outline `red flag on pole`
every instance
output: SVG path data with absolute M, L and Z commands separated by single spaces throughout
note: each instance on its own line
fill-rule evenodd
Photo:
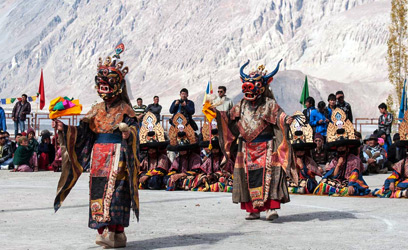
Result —
M 39 92 L 40 98 L 40 109 L 42 110 L 45 105 L 45 101 L 44 86 L 43 74 L 43 70 L 41 68 L 41 76 L 40 80 L 38 94 Z

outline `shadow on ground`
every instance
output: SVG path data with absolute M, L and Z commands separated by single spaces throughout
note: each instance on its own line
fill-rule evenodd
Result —
M 354 214 L 350 212 L 334 211 L 319 211 L 321 212 L 316 212 L 304 213 L 281 216 L 276 220 L 272 222 L 275 223 L 281 223 L 298 222 L 302 222 L 311 221 L 317 219 L 320 221 L 340 220 L 347 219 L 357 219 L 357 218 Z
M 181 247 L 197 245 L 209 245 L 217 243 L 217 242 L 233 236 L 239 236 L 244 234 L 242 233 L 227 232 L 225 233 L 212 233 L 194 234 L 190 234 L 178 235 L 162 237 L 152 239 L 137 241 L 132 241 L 127 243 L 127 249 L 143 249 L 147 250 L 154 249 L 158 249 L 174 247 Z

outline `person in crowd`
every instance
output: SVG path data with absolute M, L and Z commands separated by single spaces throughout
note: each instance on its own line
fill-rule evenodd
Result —
M 165 185 L 164 180 L 164 176 L 167 175 L 170 165 L 170 161 L 166 154 L 162 154 L 157 147 L 148 147 L 147 155 L 141 163 L 140 167 L 139 182 L 139 189 L 147 189 L 158 190 L 162 189 Z
M 143 104 L 143 102 L 142 98 L 137 98 L 137 105 L 133 106 L 133 109 L 136 114 L 136 118 L 141 122 L 145 113 L 146 107 L 147 106 Z
M 403 159 L 407 156 L 407 151 L 405 147 L 398 147 L 397 144 L 398 146 L 400 140 L 400 136 L 399 133 L 395 133 L 393 137 L 393 143 L 388 149 L 386 162 L 384 164 L 390 172 L 393 168 L 393 165 Z
M 315 102 L 314 98 L 309 96 L 308 98 L 307 96 L 305 103 L 306 109 L 303 110 L 303 114 L 304 114 L 306 118 L 306 122 L 309 123 L 310 119 L 310 118 L 312 111 L 316 109 L 315 106 Z
M 13 162 L 14 166 L 14 171 L 19 172 L 37 172 L 38 170 L 37 154 L 34 152 L 34 148 L 29 146 L 29 140 L 27 137 L 23 136 L 19 138 L 19 145 L 16 150 L 14 154 Z
M 153 101 L 153 103 L 148 105 L 146 109 L 145 108 L 145 113 L 150 112 L 152 112 L 156 117 L 157 122 L 160 122 L 160 116 L 162 108 L 162 107 L 159 103 L 159 98 L 158 96 L 154 96 Z
M 174 118 L 176 114 L 181 113 L 187 119 L 187 123 L 190 124 L 194 131 L 198 131 L 198 127 L 197 125 L 191 116 L 195 113 L 195 109 L 194 102 L 190 100 L 188 100 L 188 89 L 184 88 L 180 90 L 180 99 L 176 100 L 174 100 L 170 107 L 169 112 L 174 115 L 173 116 L 170 121 L 170 124 L 172 124 Z
M 289 193 L 308 194 L 312 193 L 317 186 L 317 182 L 314 176 L 321 176 L 323 171 L 317 164 L 310 156 L 310 151 L 316 147 L 316 145 L 313 141 L 313 130 L 309 124 L 304 123 L 305 119 L 304 115 L 299 111 L 293 115 L 298 117 L 298 119 L 294 119 L 290 126 L 291 134 L 292 134 L 291 145 L 295 155 L 294 159 L 296 167 L 294 172 L 291 176 L 291 178 L 288 177 L 288 189 Z M 301 122 L 298 122 L 300 118 Z
M 197 137 L 191 125 L 187 123 L 187 119 L 182 113 L 176 113 L 172 119 L 172 125 L 169 130 L 169 134 L 170 144 L 167 148 L 169 151 L 178 152 L 178 156 L 174 160 L 165 179 L 166 187 L 166 191 L 183 190 L 190 190 L 192 186 L 196 173 L 197 172 L 192 170 L 201 167 L 201 158 L 195 151 L 200 148 L 197 141 Z
M 316 145 L 316 149 L 315 147 L 312 151 L 312 157 L 315 162 L 321 167 L 326 165 L 328 162 L 328 153 L 324 148 L 324 138 L 320 133 L 316 133 L 314 137 L 314 142 Z
M 4 133 L 5 133 L 6 142 L 12 150 L 13 154 L 15 152 L 16 148 L 16 143 L 14 141 L 10 140 L 10 136 L 9 132 L 5 131 Z
M 334 109 L 335 111 L 336 107 L 336 95 L 332 93 L 330 95 L 329 93 L 328 100 L 328 104 L 326 108 L 328 116 L 328 120 L 329 118 L 330 122 L 332 122 L 331 120 L 331 116 Z
M 335 150 L 337 154 L 335 158 L 330 163 L 326 169 L 326 173 L 315 190 L 313 194 L 324 195 L 348 196 L 353 195 L 368 195 L 370 192 L 369 188 L 362 176 L 364 168 L 360 158 L 350 152 L 350 147 L 360 147 L 361 142 L 355 138 L 353 125 L 350 120 L 347 119 L 346 113 L 337 107 L 333 112 L 333 117 L 337 120 L 329 124 L 327 134 L 328 132 L 328 142 L 326 146 L 329 150 Z
M 0 105 L 0 130 L 5 131 L 7 131 L 6 118 L 5 112 L 3 108 Z
M 27 95 L 23 94 L 21 98 L 21 101 L 18 101 L 15 105 L 12 112 L 12 120 L 14 121 L 15 135 L 17 134 L 19 129 L 22 132 L 26 131 L 25 130 L 25 124 L 26 116 L 30 114 L 31 112 L 31 106 L 29 102 L 27 100 Z
M 179 148 L 179 154 L 173 162 L 169 170 L 167 178 L 167 191 L 182 190 L 191 190 L 196 173 L 193 169 L 198 169 L 201 165 L 201 160 L 200 156 L 191 150 L 186 148 L 183 149 Z
M 39 144 L 37 140 L 36 139 L 35 135 L 35 131 L 34 129 L 30 127 L 27 131 L 27 134 L 29 142 L 29 147 L 32 147 L 35 153 L 38 155 L 38 148 Z
M 408 198 L 408 162 L 406 154 L 404 158 L 403 158 L 393 165 L 391 175 L 386 179 L 382 188 L 380 189 L 376 189 L 371 193 L 375 196 L 386 198 Z M 405 152 L 408 147 L 408 121 L 404 119 L 399 126 L 399 130 L 400 140 L 394 140 L 397 148 L 403 148 Z M 407 110 L 404 116 L 405 118 L 408 112 Z
M 219 86 L 218 89 L 218 97 L 215 101 L 215 104 L 212 106 L 215 106 L 218 111 L 228 111 L 233 107 L 233 103 L 231 99 L 226 96 L 226 92 L 227 90 L 225 86 Z
M 53 162 L 55 158 L 55 149 L 54 145 L 51 144 L 51 137 L 52 133 L 47 130 L 43 130 L 41 133 L 41 142 L 38 147 L 38 155 L 39 157 L 38 162 L 39 170 L 49 171 L 53 171 L 54 169 L 51 165 Z
M 166 147 L 168 143 L 165 138 L 164 134 L 164 130 L 160 123 L 157 123 L 156 116 L 153 112 L 147 112 L 143 119 L 139 132 L 140 150 L 143 151 L 147 151 L 146 157 L 143 160 L 140 165 L 139 180 L 139 188 L 157 190 L 161 189 L 165 187 L 164 177 L 167 175 L 171 162 L 167 156 Z
M 8 170 L 9 168 L 10 163 L 12 163 L 13 159 L 13 152 L 11 147 L 7 142 L 6 137 L 7 137 L 5 132 L 1 131 L 0 134 L 0 169 L 4 169 Z
M 312 127 L 314 132 L 316 133 L 320 133 L 325 139 L 328 123 L 330 122 L 328 118 L 328 113 L 325 112 L 325 106 L 326 108 L 325 102 L 321 101 L 318 104 L 318 109 L 314 109 L 311 111 L 309 123 Z
M 232 192 L 232 176 L 233 172 L 234 164 L 229 158 L 224 166 L 221 165 L 224 156 L 220 149 L 220 145 L 218 139 L 218 133 L 215 134 L 212 134 L 210 154 L 205 160 L 201 166 L 197 166 L 192 170 L 196 170 L 198 174 L 196 176 L 193 182 L 192 191 L 228 192 Z M 205 148 L 208 148 L 209 144 L 209 141 L 205 141 L 200 145 Z
M 337 101 L 336 104 L 336 108 L 340 108 L 341 109 L 346 113 L 347 119 L 351 121 L 352 124 L 353 122 L 353 118 L 351 106 L 349 103 L 345 102 L 344 98 L 344 94 L 343 91 L 340 90 L 336 92 L 336 97 Z
M 62 166 L 62 150 L 60 146 L 57 146 L 57 150 L 55 156 L 55 158 L 51 165 L 51 168 L 52 166 L 54 172 L 61 172 Z
M 378 143 L 381 143 L 381 147 L 387 152 L 390 145 L 389 146 L 387 142 L 386 144 L 387 137 L 386 132 L 385 132 L 382 130 L 377 130 L 377 132 L 373 134 L 376 135 L 378 139 Z
M 378 129 L 385 132 L 386 136 L 386 142 L 388 145 L 389 147 L 392 143 L 391 138 L 391 132 L 393 121 L 393 114 L 387 111 L 387 106 L 385 103 L 381 103 L 378 107 L 379 110 L 381 114 L 379 118 L 378 125 Z
M 366 141 L 367 143 L 363 148 L 362 150 L 363 158 L 364 171 L 368 171 L 370 173 L 382 173 L 387 172 L 387 169 L 383 167 L 383 164 L 386 158 L 386 153 L 384 149 L 378 144 L 378 139 L 376 135 L 372 134 Z

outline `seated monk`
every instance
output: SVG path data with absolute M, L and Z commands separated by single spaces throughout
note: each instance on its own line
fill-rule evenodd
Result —
M 168 147 L 168 151 L 175 151 L 179 153 L 171 165 L 169 172 L 165 179 L 167 184 L 166 191 L 183 190 L 190 190 L 192 187 L 192 181 L 194 180 L 196 173 L 193 169 L 199 168 L 201 164 L 201 158 L 197 153 L 193 152 L 198 148 L 197 137 L 192 127 L 188 124 L 186 118 L 181 113 L 177 113 L 172 119 L 172 125 L 169 130 L 170 145 Z
M 164 177 L 167 175 L 170 164 L 170 161 L 165 150 L 166 146 L 168 145 L 168 141 L 165 142 L 164 131 L 160 123 L 157 123 L 157 118 L 152 112 L 147 112 L 144 116 L 139 133 L 140 149 L 142 151 L 147 151 L 147 153 L 140 165 L 139 182 L 139 189 L 148 189 L 159 190 L 165 187 Z
M 227 192 L 232 192 L 232 176 L 234 164 L 230 159 L 222 166 L 221 165 L 223 159 L 223 155 L 220 150 L 220 147 L 217 136 L 211 141 L 211 153 L 201 165 L 192 170 L 197 170 L 198 174 L 194 180 L 192 190 L 195 191 Z
M 317 188 L 315 189 L 314 194 L 324 195 L 347 196 L 353 195 L 358 196 L 366 195 L 370 193 L 369 188 L 362 176 L 364 168 L 360 158 L 350 153 L 350 148 L 360 146 L 360 141 L 355 138 L 353 126 L 349 120 L 346 120 L 346 115 L 341 109 L 337 108 L 332 112 L 332 121 L 334 122 L 329 124 L 327 132 L 328 137 L 327 138 L 328 142 L 327 146 L 328 150 L 334 150 L 337 152 L 337 156 L 331 161 L 326 169 L 326 172 Z
M 296 170 L 292 174 L 290 179 L 288 176 L 288 189 L 289 193 L 308 194 L 312 193 L 318 184 L 315 178 L 316 175 L 320 176 L 323 171 L 310 156 L 310 151 L 316 147 L 316 143 L 313 142 L 313 130 L 309 124 L 306 124 L 306 118 L 302 112 L 299 111 L 294 114 L 294 118 L 290 126 L 291 136 L 292 134 L 291 143 L 295 155 L 294 159 L 295 159 Z
M 407 156 L 405 158 L 395 163 L 393 167 L 392 174 L 385 180 L 384 185 L 381 189 L 377 189 L 372 192 L 373 195 L 384 198 L 408 198 L 408 165 Z M 408 111 L 404 114 L 404 119 L 401 123 L 399 127 L 400 140 L 397 142 L 396 146 L 405 151 L 408 147 Z

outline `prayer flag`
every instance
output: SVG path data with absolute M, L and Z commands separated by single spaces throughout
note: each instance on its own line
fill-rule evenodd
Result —
M 31 96 L 28 96 L 28 102 L 32 102 L 33 100 Z
M 40 96 L 40 107 L 41 111 L 43 109 L 45 105 L 45 101 L 44 86 L 43 74 L 43 70 L 41 68 L 41 75 L 40 79 L 39 88 L 38 92 Z
M 305 104 L 306 100 L 309 96 L 308 82 L 307 77 L 308 76 L 305 76 L 305 80 L 302 92 L 300 99 L 300 103 L 305 107 L 303 108 L 306 108 Z
M 35 102 L 37 98 L 37 96 L 32 96 L 33 103 L 34 102 Z
M 203 101 L 203 106 L 208 100 L 208 96 L 212 94 L 213 94 L 212 84 L 211 81 L 208 81 L 207 87 L 205 93 L 205 95 Z
M 6 104 L 11 104 L 11 98 L 6 98 Z
M 398 118 L 401 119 L 405 118 L 404 117 L 404 114 L 407 109 L 407 101 L 406 84 L 406 79 L 405 79 L 402 92 L 400 105 Z
M 15 98 L 11 98 L 11 103 L 15 103 L 13 102 L 17 99 Z
M 6 103 L 6 99 L 1 99 L 1 104 L 5 105 Z

